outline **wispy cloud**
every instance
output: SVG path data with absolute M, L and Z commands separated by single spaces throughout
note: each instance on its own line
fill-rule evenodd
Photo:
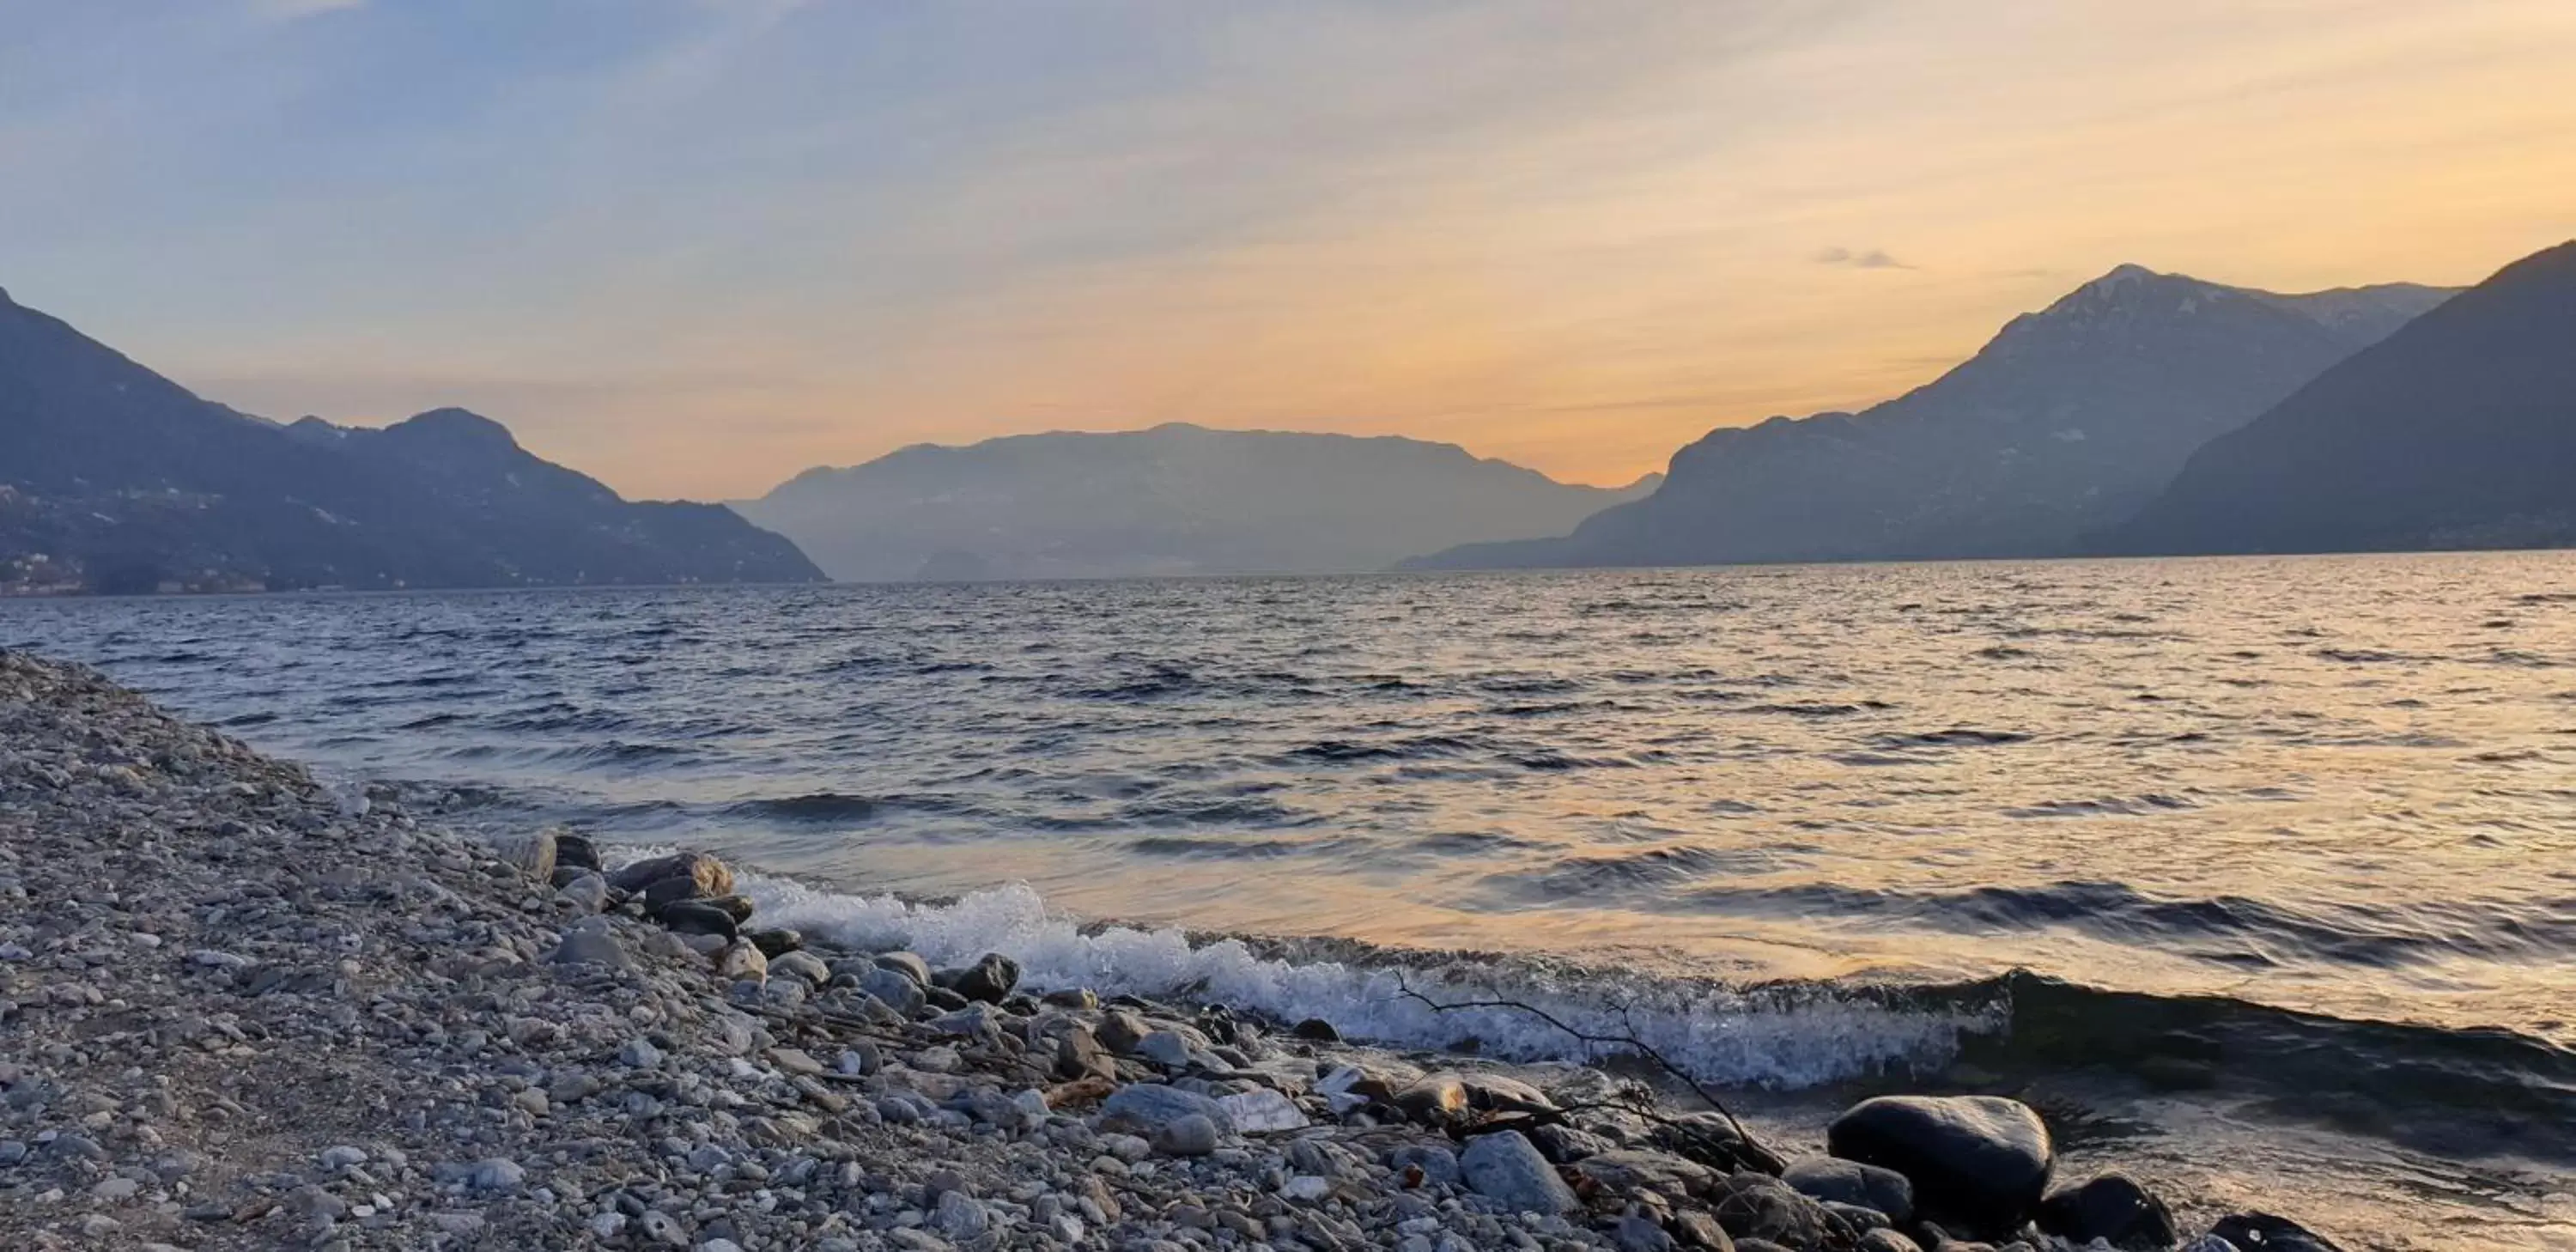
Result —
M 1831 247 L 1815 253 L 1812 259 L 1818 264 L 1863 269 L 1913 269 L 1917 267 L 1899 260 L 1884 250 L 1872 248 L 1861 252 L 1841 247 Z

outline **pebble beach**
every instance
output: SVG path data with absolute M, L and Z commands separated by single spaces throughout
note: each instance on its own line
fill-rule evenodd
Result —
M 764 924 L 721 859 L 696 851 L 631 860 L 562 829 L 470 838 L 408 814 L 391 792 L 345 795 L 214 730 L 177 720 L 89 669 L 0 652 L 0 1247 L 48 1249 L 666 1248 L 734 1252 L 786 1249 L 1561 1249 L 1922 1250 L 2118 1248 L 2310 1252 L 2339 1245 L 2285 1217 L 2243 1212 L 2183 1230 L 2174 1214 L 2198 1209 L 2117 1175 L 2062 1177 L 2046 1121 L 2008 1096 L 1882 1095 L 1821 1128 L 1827 1155 L 1782 1153 L 1639 1063 L 1513 1067 L 1344 1039 L 1333 1023 L 1026 983 L 1007 955 L 941 969 L 908 952 L 841 950 Z

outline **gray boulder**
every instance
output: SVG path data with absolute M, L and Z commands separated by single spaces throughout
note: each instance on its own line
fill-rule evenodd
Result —
M 1782 1180 L 1801 1193 L 1818 1200 L 1850 1204 L 1877 1211 L 1893 1223 L 1901 1225 L 1910 1221 L 1913 1213 L 1913 1187 L 1904 1175 L 1891 1169 L 1827 1156 L 1811 1156 L 1792 1163 L 1782 1175 Z
M 1221 1131 L 1231 1132 L 1230 1117 L 1222 1105 L 1210 1097 L 1160 1083 L 1138 1083 L 1121 1088 L 1104 1102 L 1101 1109 L 1102 1123 L 1114 1129 L 1126 1129 L 1149 1133 L 1173 1121 L 1193 1115 L 1207 1117 Z
M 1516 1130 L 1476 1136 L 1460 1155 L 1460 1168 L 1468 1188 L 1516 1212 L 1563 1214 L 1577 1211 L 1580 1205 L 1573 1191 L 1531 1142 Z

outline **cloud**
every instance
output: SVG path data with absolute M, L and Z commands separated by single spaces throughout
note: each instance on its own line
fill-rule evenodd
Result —
M 1857 252 L 1843 247 L 1831 247 L 1816 253 L 1812 259 L 1818 264 L 1863 269 L 1915 269 L 1915 266 L 1899 260 L 1884 250 L 1874 248 Z

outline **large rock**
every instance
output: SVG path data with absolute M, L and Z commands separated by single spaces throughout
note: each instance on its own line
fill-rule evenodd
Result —
M 1468 1188 L 1514 1211 L 1560 1214 L 1575 1212 L 1579 1205 L 1572 1190 L 1526 1137 L 1513 1130 L 1474 1137 L 1460 1155 L 1460 1168 Z
M 1820 1203 L 1771 1175 L 1740 1171 L 1716 1182 L 1710 1189 L 1710 1211 L 1727 1233 L 1743 1246 L 1744 1241 L 1768 1241 L 1791 1248 L 1802 1249 L 1821 1245 L 1834 1224 Z
M 668 906 L 656 913 L 654 918 L 676 934 L 718 936 L 729 942 L 738 936 L 738 923 L 734 917 L 723 910 L 699 901 L 686 901 Z
M 1446 1127 L 1466 1120 L 1471 1114 L 1496 1111 L 1538 1111 L 1554 1109 L 1552 1101 L 1530 1084 L 1499 1075 L 1442 1071 L 1426 1075 L 1394 1093 L 1391 1102 L 1414 1121 L 1436 1127 Z
M 556 849 L 555 863 L 558 868 L 569 867 L 604 873 L 604 866 L 593 842 L 586 837 L 561 827 L 553 827 L 548 829 L 553 837 Z
M 1979 1235 L 2004 1233 L 2016 1227 L 2038 1206 L 2053 1167 L 2053 1147 L 2046 1127 L 2033 1110 L 2017 1101 L 1991 1096 L 1944 1097 L 1892 1096 L 1867 1100 L 1844 1113 L 1828 1129 L 1828 1150 L 1833 1156 L 1892 1169 L 1912 1182 L 1916 1207 L 1921 1217 Z
M 558 851 L 556 837 L 552 830 L 546 829 L 530 833 L 510 833 L 492 836 L 491 843 L 498 858 L 516 867 L 533 879 L 550 883 L 557 864 Z
M 2249 1212 L 2224 1218 L 2211 1229 L 2211 1234 L 2249 1252 L 2342 1252 L 2341 1248 L 2332 1241 L 2288 1219 L 2260 1212 Z
M 687 851 L 632 863 L 609 874 L 610 886 L 624 892 L 633 893 L 662 880 L 677 876 L 695 880 L 698 896 L 711 897 L 730 894 L 734 888 L 734 876 L 730 868 L 713 856 L 702 852 Z
M 932 984 L 932 972 L 927 962 L 917 954 L 907 951 L 895 951 L 877 954 L 873 959 L 876 966 L 897 972 L 909 978 L 917 985 L 925 988 Z
M 858 989 L 908 1017 L 920 1011 L 926 1004 L 926 992 L 922 984 L 896 969 L 880 965 L 870 969 L 857 978 Z
M 2171 1213 L 2162 1200 L 2135 1181 L 2117 1173 L 2105 1173 L 2076 1186 L 2061 1188 L 2044 1198 L 2036 1219 L 2043 1232 L 2061 1235 L 2079 1245 L 2101 1239 L 2120 1249 L 2170 1249 L 2179 1236 Z
M 942 974 L 936 979 L 937 984 L 971 1001 L 999 1004 L 1010 995 L 1020 976 L 1020 967 L 1011 958 L 997 953 L 986 953 L 971 966 Z
M 1657 1193 L 1674 1202 L 1705 1196 L 1717 1178 L 1710 1169 L 1685 1158 L 1646 1150 L 1614 1149 L 1581 1158 L 1565 1167 L 1567 1174 L 1581 1182 L 1622 1197 L 1645 1191 Z
M 1816 1156 L 1793 1161 L 1781 1178 L 1796 1190 L 1815 1199 L 1856 1205 L 1880 1212 L 1892 1222 L 1901 1225 L 1910 1221 L 1913 1213 L 1912 1187 L 1906 1176 L 1891 1169 L 1832 1157 Z
M 1231 1132 L 1232 1124 L 1227 1110 L 1213 1098 L 1164 1084 L 1138 1083 L 1119 1089 L 1104 1102 L 1101 1109 L 1102 1122 L 1113 1127 L 1150 1132 L 1180 1118 L 1195 1115 L 1208 1117 L 1221 1131 Z
M 552 962 L 558 964 L 595 964 L 617 969 L 632 968 L 632 961 L 617 942 L 603 919 L 592 918 L 565 930 L 551 957 Z

